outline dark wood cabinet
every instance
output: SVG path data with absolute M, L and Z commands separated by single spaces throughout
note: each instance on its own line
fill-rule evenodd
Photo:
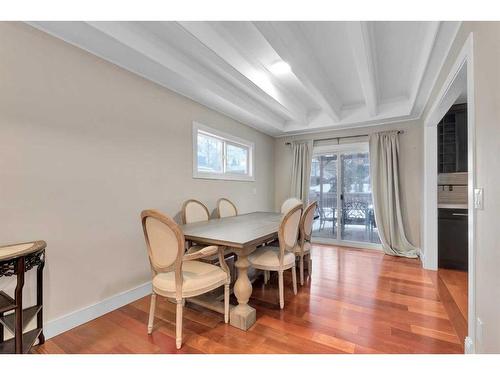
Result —
M 438 173 L 444 173 L 467 172 L 468 162 L 467 151 L 468 147 L 467 140 L 467 104 L 458 104 L 451 107 L 438 125 Z
M 468 270 L 468 213 L 467 209 L 444 209 L 440 208 L 438 211 L 438 247 L 439 251 L 438 262 L 438 267 L 443 268 L 456 269 L 466 271 Z

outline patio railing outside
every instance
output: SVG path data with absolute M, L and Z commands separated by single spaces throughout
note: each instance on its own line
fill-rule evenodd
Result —
M 334 192 L 324 192 L 321 194 L 311 189 L 309 197 L 310 202 L 314 200 L 318 202 L 318 207 L 317 218 L 314 222 L 313 227 L 313 236 L 327 238 L 339 239 L 349 241 L 361 242 L 380 243 L 374 217 L 371 193 L 344 193 L 341 205 L 340 216 L 337 208 L 337 194 Z M 340 225 L 340 236 L 336 235 Z

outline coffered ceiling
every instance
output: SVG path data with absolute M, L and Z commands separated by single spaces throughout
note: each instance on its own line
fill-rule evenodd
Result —
M 413 119 L 420 117 L 440 69 L 458 29 L 458 22 L 206 22 L 30 22 L 31 25 L 90 52 L 135 73 L 273 136 L 341 128 L 357 127 Z

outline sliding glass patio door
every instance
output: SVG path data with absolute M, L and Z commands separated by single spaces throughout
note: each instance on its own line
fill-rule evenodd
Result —
M 313 228 L 313 237 L 326 242 L 352 244 L 380 244 L 374 217 L 371 191 L 368 148 L 365 143 L 349 145 L 336 145 L 329 148 L 322 147 L 314 153 L 312 163 L 309 199 L 318 201 L 318 211 Z
M 318 214 L 313 225 L 313 236 L 317 236 L 329 238 L 337 238 L 338 202 L 337 176 L 338 170 L 338 155 L 335 153 L 326 153 L 328 154 L 317 155 L 313 156 L 312 162 L 310 188 L 309 201 L 318 201 Z

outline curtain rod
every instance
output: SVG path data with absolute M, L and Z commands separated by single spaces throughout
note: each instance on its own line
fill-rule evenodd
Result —
M 365 137 L 369 136 L 371 134 L 362 134 L 358 135 L 346 136 L 341 136 L 337 137 L 327 138 L 313 139 L 313 143 L 315 141 L 323 141 L 336 140 L 352 138 Z M 399 130 L 398 129 L 397 134 L 404 134 L 404 130 Z M 291 142 L 285 142 L 285 145 L 291 145 Z

